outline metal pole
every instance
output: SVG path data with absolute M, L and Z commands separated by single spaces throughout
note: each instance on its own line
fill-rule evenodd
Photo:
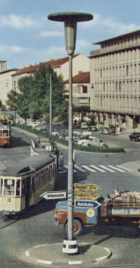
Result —
M 52 132 L 52 83 L 51 74 L 50 77 L 50 135 Z
M 69 58 L 69 140 L 68 157 L 68 238 L 69 240 L 73 240 L 73 119 L 72 102 L 72 55 L 70 55 Z

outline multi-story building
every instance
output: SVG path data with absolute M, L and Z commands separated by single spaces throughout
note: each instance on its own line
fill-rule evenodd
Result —
M 73 76 L 72 81 L 72 86 L 73 106 L 74 118 L 78 120 L 76 121 L 81 121 L 85 114 L 90 112 L 90 94 L 91 96 L 90 87 L 90 72 L 79 72 L 77 75 Z M 65 82 L 66 93 L 65 94 L 66 98 L 68 98 L 69 94 L 69 80 L 68 78 Z
M 100 45 L 100 49 L 98 50 L 91 51 L 90 56 L 90 81 L 92 90 L 91 101 L 91 110 L 94 111 L 97 116 L 97 122 L 101 122 L 107 125 L 113 125 L 118 124 L 122 127 L 123 125 L 126 129 L 135 128 L 140 129 L 140 30 L 119 36 L 106 40 L 95 43 L 95 44 Z
M 53 59 L 47 62 L 45 62 L 29 66 L 19 70 L 12 76 L 12 81 L 13 87 L 12 85 L 13 90 L 19 91 L 18 90 L 18 81 L 21 77 L 29 75 L 33 75 L 36 70 L 40 70 L 38 69 L 43 65 L 48 66 L 50 65 L 59 76 L 61 74 L 63 77 L 64 81 L 68 79 L 69 77 L 69 57 L 65 57 L 65 58 L 56 59 L 56 60 Z M 73 76 L 77 74 L 81 71 L 84 72 L 89 71 L 90 65 L 90 59 L 85 56 L 81 54 L 75 54 L 77 55 L 73 55 L 72 59 L 73 67 Z
M 0 100 L 2 101 L 3 105 L 6 105 L 7 95 L 7 93 L 11 91 L 12 87 L 12 75 L 19 69 L 10 69 L 8 70 L 7 70 L 0 72 Z

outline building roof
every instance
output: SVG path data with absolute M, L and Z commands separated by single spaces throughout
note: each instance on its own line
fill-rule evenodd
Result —
M 138 35 L 139 34 L 140 36 L 140 30 L 138 30 L 133 32 L 132 32 L 118 36 L 108 39 L 94 43 L 95 44 L 99 45 L 105 43 L 109 42 L 109 41 L 121 39 L 123 36 L 123 38 L 128 37 L 134 35 Z
M 12 76 L 20 75 L 26 73 L 33 73 L 38 70 L 39 70 L 41 66 L 45 65 L 46 66 L 51 66 L 52 68 L 56 68 L 64 64 L 69 61 L 69 57 L 64 57 L 66 58 L 60 58 L 56 60 L 53 59 L 47 62 L 43 62 L 38 64 L 27 66 L 29 67 L 25 67 L 21 69 L 20 69 L 14 74 Z M 74 58 L 78 56 L 80 54 L 75 54 L 77 55 L 73 55 L 72 58 Z
M 90 83 L 90 72 L 81 72 L 79 73 L 72 78 L 72 83 L 78 83 L 76 84 L 81 83 Z M 69 84 L 69 80 L 68 78 L 65 82 L 65 84 Z
M 18 68 L 12 68 L 14 69 L 10 69 L 0 72 L 0 75 L 6 73 L 8 73 L 9 71 L 9 73 L 14 71 L 17 72 L 18 70 Z

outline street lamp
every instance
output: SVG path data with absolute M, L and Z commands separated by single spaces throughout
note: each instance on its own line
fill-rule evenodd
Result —
M 63 249 L 62 249 L 64 253 L 73 254 L 78 252 L 78 248 L 77 241 L 73 239 L 73 122 L 72 101 L 72 55 L 74 54 L 76 39 L 77 22 L 81 22 L 88 21 L 93 19 L 93 15 L 84 13 L 67 12 L 65 13 L 57 13 L 48 15 L 48 19 L 51 20 L 60 22 L 64 22 L 65 34 L 66 49 L 69 56 L 69 137 L 68 158 L 68 240 L 64 240 L 63 247 Z
M 50 134 L 52 134 L 52 77 L 50 73 Z

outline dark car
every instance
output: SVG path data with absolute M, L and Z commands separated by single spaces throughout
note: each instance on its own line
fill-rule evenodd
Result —
M 140 133 L 138 132 L 134 132 L 130 134 L 129 137 L 130 141 L 140 141 Z

